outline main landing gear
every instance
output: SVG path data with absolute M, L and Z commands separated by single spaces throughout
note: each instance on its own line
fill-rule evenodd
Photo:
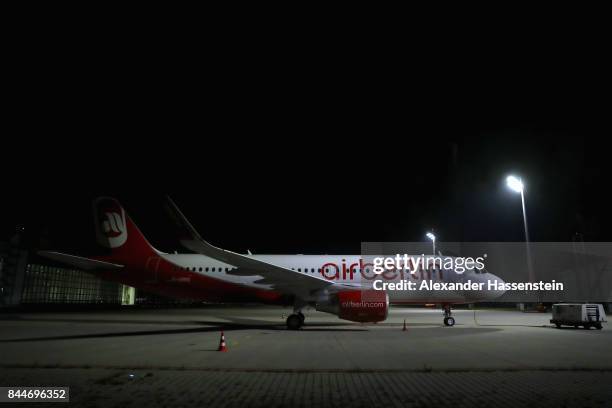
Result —
M 447 326 L 451 327 L 455 325 L 455 320 L 452 316 L 451 305 L 449 304 L 445 304 L 441 307 L 443 307 L 444 315 L 444 325 Z
M 290 315 L 286 320 L 287 328 L 290 330 L 296 330 L 300 329 L 303 325 L 305 320 L 305 316 L 299 311 L 298 312 Z

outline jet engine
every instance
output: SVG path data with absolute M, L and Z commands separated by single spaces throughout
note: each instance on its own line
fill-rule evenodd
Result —
M 369 290 L 358 290 L 342 291 L 330 294 L 316 302 L 316 310 L 337 315 L 341 319 L 357 322 L 376 322 L 385 320 L 387 318 L 389 305 L 389 299 L 388 295 L 385 291 Z

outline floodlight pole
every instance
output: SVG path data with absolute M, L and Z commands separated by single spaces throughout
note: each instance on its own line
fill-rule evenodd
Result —
M 524 188 L 522 188 L 520 192 L 521 196 L 522 209 L 523 215 L 525 235 L 526 251 L 527 260 L 528 266 L 529 278 L 530 282 L 534 282 L 535 277 L 534 276 L 531 256 L 530 245 L 530 240 L 529 235 L 527 218 L 525 202 L 524 193 Z

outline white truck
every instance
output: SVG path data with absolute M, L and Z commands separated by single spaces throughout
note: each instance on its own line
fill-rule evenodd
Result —
M 558 329 L 563 325 L 578 327 L 582 326 L 586 329 L 593 327 L 600 330 L 602 329 L 602 323 L 606 321 L 606 315 L 603 306 L 600 304 L 581 304 L 559 303 L 552 306 L 552 318 L 550 322 L 555 324 Z

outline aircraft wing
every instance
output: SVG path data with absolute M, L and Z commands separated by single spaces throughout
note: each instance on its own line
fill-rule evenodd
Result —
M 179 230 L 179 239 L 182 245 L 193 251 L 231 265 L 237 267 L 237 269 L 226 273 L 243 276 L 259 276 L 263 278 L 254 282 L 260 284 L 270 284 L 274 289 L 283 293 L 292 294 L 302 297 L 308 297 L 317 291 L 334 284 L 324 278 L 303 273 L 256 259 L 250 256 L 240 254 L 213 246 L 203 239 L 178 208 L 168 196 L 166 208 Z
M 58 252 L 48 251 L 38 251 L 37 254 L 43 257 L 75 267 L 82 270 L 95 272 L 96 271 L 105 271 L 123 269 L 123 265 L 100 261 L 88 258 L 71 255 Z

